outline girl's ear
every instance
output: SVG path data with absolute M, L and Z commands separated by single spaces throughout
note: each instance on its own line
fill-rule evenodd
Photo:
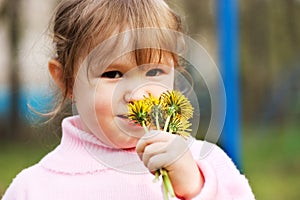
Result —
M 66 87 L 64 83 L 63 74 L 63 68 L 61 64 L 57 60 L 53 59 L 51 59 L 48 63 L 48 68 L 53 80 L 61 90 L 63 92 L 65 91 Z

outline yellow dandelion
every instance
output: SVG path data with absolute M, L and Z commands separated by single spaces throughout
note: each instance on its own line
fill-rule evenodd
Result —
M 190 135 L 189 131 L 190 132 L 193 130 L 191 129 L 190 128 L 192 124 L 187 120 L 183 120 L 185 119 L 178 117 L 180 116 L 175 116 L 177 117 L 172 118 L 169 124 L 168 128 L 168 132 L 169 132 L 180 135 L 181 136 L 185 138 L 188 138 Z
M 181 92 L 174 90 L 172 91 L 168 91 L 162 94 L 160 99 L 161 103 L 167 107 L 167 114 L 169 115 L 173 115 L 178 114 L 182 117 L 186 119 L 190 119 L 193 115 L 193 107 L 189 101 Z
M 148 131 L 147 126 L 150 122 L 150 120 L 149 113 L 151 109 L 151 105 L 150 105 L 143 99 L 135 101 L 134 101 L 128 104 L 128 119 L 132 120 L 134 123 L 139 124 L 144 127 L 144 128 L 146 132 Z
M 145 103 L 151 106 L 154 105 L 159 105 L 160 103 L 159 98 L 158 98 L 154 96 L 150 93 L 148 93 L 148 96 L 144 96 Z
M 177 115 L 184 120 L 186 120 L 190 119 L 193 115 L 193 108 L 191 104 L 187 98 L 178 91 L 174 90 L 175 91 L 168 91 L 162 94 L 160 98 L 161 103 L 164 107 L 168 116 L 165 122 L 164 129 L 164 131 L 167 131 L 169 122 L 170 122 L 171 118 L 171 117 L 175 117 Z
M 149 92 L 148 97 L 145 98 L 146 103 L 151 106 L 150 115 L 151 121 L 154 125 L 155 124 L 157 130 L 158 130 L 162 129 L 159 127 L 163 127 L 166 118 L 165 117 L 165 111 L 164 111 L 159 98 L 155 97 L 150 93 Z

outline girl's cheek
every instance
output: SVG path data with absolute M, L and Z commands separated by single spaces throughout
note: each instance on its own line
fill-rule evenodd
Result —
M 98 115 L 98 113 L 105 113 L 111 110 L 112 104 L 112 99 L 110 98 L 105 97 L 105 95 L 103 96 L 104 95 L 99 96 L 101 95 L 95 95 L 94 108 Z
M 151 94 L 158 97 L 159 96 L 163 93 L 167 91 L 168 90 L 172 90 L 172 86 L 170 85 L 166 85 L 160 86 L 161 85 L 157 86 L 153 86 L 147 90 L 151 91 Z

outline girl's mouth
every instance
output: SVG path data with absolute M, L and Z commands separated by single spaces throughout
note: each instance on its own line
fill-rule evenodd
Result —
M 135 123 L 128 118 L 128 115 L 117 115 L 117 117 L 121 119 L 121 121 L 125 122 L 126 124 L 132 127 L 140 127 L 138 128 L 142 127 L 140 125 Z
M 128 119 L 128 116 L 126 115 L 117 115 L 117 117 L 124 119 Z

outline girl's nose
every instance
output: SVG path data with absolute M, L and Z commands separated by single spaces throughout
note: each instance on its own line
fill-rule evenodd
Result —
M 149 93 L 145 88 L 140 88 L 138 89 L 137 89 L 133 91 L 129 91 L 124 94 L 124 99 L 126 103 L 132 102 L 133 101 L 142 99 L 150 94 Z

